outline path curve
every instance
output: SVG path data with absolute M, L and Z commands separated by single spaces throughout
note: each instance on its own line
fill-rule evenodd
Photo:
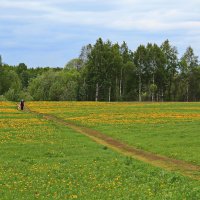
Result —
M 94 130 L 83 126 L 77 125 L 71 122 L 68 122 L 61 118 L 59 118 L 53 115 L 41 113 L 27 109 L 31 112 L 41 116 L 46 119 L 51 121 L 56 122 L 71 128 L 72 129 L 78 132 L 87 136 L 93 140 L 98 143 L 106 146 L 127 156 L 130 156 L 138 160 L 151 164 L 151 165 L 165 169 L 169 171 L 175 171 L 180 173 L 185 176 L 187 176 L 191 178 L 196 180 L 200 180 L 200 166 L 196 165 L 180 160 L 174 159 L 160 155 L 145 151 L 126 144 L 111 137 L 107 136 L 99 131 Z

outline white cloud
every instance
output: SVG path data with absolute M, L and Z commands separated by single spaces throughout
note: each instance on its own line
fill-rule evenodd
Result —
M 196 48 L 200 55 L 200 50 L 198 46 L 200 27 L 200 0 L 192 0 L 188 1 L 184 0 L 136 0 L 103 0 L 99 1 L 93 0 L 1 0 L 0 7 L 1 11 L 0 16 L 0 41 L 4 48 L 8 48 L 12 46 L 20 46 L 20 42 L 27 45 L 35 43 L 40 43 L 39 47 L 48 43 L 55 44 L 59 41 L 65 41 L 76 40 L 83 44 L 83 38 L 91 38 L 98 37 L 102 35 L 107 36 L 113 36 L 117 41 L 117 38 L 129 39 L 133 36 L 126 34 L 129 32 L 133 34 L 139 31 L 141 35 L 141 42 L 148 40 L 149 35 L 156 34 L 155 42 L 160 41 L 164 36 L 171 37 L 179 44 L 184 43 L 186 46 L 189 43 Z M 4 39 L 9 31 L 9 36 Z
M 176 8 L 172 7 L 165 9 L 165 5 L 169 5 L 171 1 L 162 1 L 164 6 L 157 0 L 150 1 L 142 0 L 136 0 L 110 1 L 110 5 L 111 4 L 115 5 L 114 8 L 108 11 L 100 10 L 99 12 L 91 10 L 91 11 L 80 10 L 76 11 L 76 6 L 73 11 L 68 9 L 68 5 L 66 4 L 74 3 L 74 1 L 51 0 L 47 1 L 22 1 L 4 0 L 0 5 L 1 8 L 9 8 L 22 9 L 22 11 L 1 15 L 0 19 L 6 19 L 23 21 L 27 21 L 27 23 L 45 24 L 45 23 L 54 25 L 56 27 L 57 23 L 73 25 L 85 25 L 98 26 L 106 28 L 110 27 L 119 30 L 134 30 L 132 29 L 149 31 L 168 30 L 174 30 L 177 28 L 187 29 L 188 28 L 199 28 L 199 13 L 193 11 L 192 9 L 185 13 L 185 6 L 182 7 L 180 6 Z M 88 3 L 92 3 L 92 6 L 95 7 L 95 1 L 89 0 L 80 1 L 76 0 L 76 3 L 81 2 Z M 105 6 L 107 5 L 106 1 L 101 1 L 101 4 Z M 200 5 L 197 1 L 193 0 L 193 3 Z M 64 3 L 64 6 L 60 7 L 60 3 Z M 191 1 L 189 6 L 193 5 Z M 40 12 L 39 16 L 36 12 Z M 25 11 L 31 11 L 29 12 L 22 12 Z

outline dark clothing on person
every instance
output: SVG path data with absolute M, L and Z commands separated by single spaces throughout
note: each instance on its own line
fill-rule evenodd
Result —
M 24 109 L 24 101 L 21 101 L 20 104 L 21 111 L 22 110 Z

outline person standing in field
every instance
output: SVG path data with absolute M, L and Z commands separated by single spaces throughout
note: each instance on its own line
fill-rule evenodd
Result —
M 22 99 L 20 103 L 20 109 L 23 110 L 24 108 L 24 100 Z

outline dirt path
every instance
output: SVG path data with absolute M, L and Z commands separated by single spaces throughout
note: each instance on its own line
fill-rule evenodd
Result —
M 34 111 L 30 111 L 32 112 L 40 115 L 44 118 L 61 124 L 71 128 L 76 131 L 89 137 L 93 140 L 98 143 L 106 146 L 125 155 L 130 156 L 136 159 L 164 169 L 171 171 L 175 171 L 181 173 L 182 175 L 187 176 L 193 179 L 200 180 L 200 166 L 194 165 L 190 163 L 188 163 L 184 161 L 174 159 L 163 156 L 138 149 L 135 148 L 103 134 L 103 133 L 100 132 L 95 130 L 74 124 L 75 123 L 67 122 L 62 119 L 52 115 L 39 113 Z

